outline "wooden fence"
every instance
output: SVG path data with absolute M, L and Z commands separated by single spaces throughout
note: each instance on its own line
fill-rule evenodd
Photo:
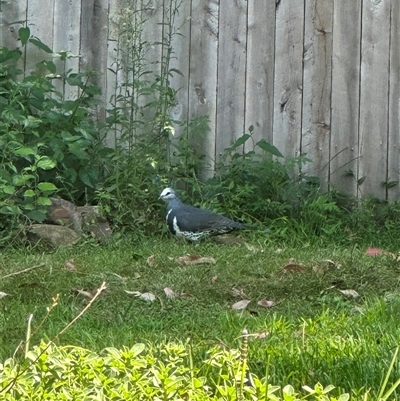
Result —
M 183 119 L 206 114 L 211 120 L 211 131 L 202 144 L 204 151 L 213 161 L 252 125 L 256 128 L 253 135 L 255 141 L 263 139 L 273 144 L 286 156 L 306 155 L 314 161 L 303 168 L 309 174 L 318 176 L 332 187 L 359 196 L 373 195 L 380 198 L 395 199 L 400 195 L 399 185 L 393 185 L 399 179 L 400 115 L 400 0 L 183 0 L 179 9 L 178 25 L 183 36 L 176 37 L 174 49 L 178 58 L 172 62 L 184 75 L 173 77 L 173 85 L 180 88 L 177 105 L 172 111 L 174 118 Z M 103 112 L 116 78 L 108 69 L 113 63 L 117 17 L 121 0 L 8 0 L 1 9 L 1 45 L 15 46 L 19 20 L 27 20 L 33 34 L 52 47 L 54 51 L 68 50 L 80 57 L 69 61 L 69 67 L 84 70 L 90 67 L 102 73 L 100 84 L 103 88 Z M 160 40 L 164 4 L 172 0 L 142 0 L 141 5 L 148 18 L 147 38 L 149 42 Z M 28 53 L 27 62 L 33 66 L 39 55 Z M 161 54 L 155 50 L 152 57 L 159 58 Z

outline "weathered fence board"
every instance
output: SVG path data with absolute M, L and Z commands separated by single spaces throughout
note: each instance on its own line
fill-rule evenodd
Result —
M 304 21 L 304 1 L 299 0 L 295 2 L 283 1 L 279 2 L 276 12 L 275 70 L 274 99 L 273 143 L 285 156 L 292 157 L 300 156 L 300 145 L 302 121 L 302 93 L 303 81 L 302 77 L 303 65 L 303 43 Z
M 171 117 L 180 122 L 185 122 L 188 118 L 188 88 L 189 84 L 188 80 L 189 76 L 189 59 L 188 55 L 190 51 L 190 7 L 191 5 L 189 1 L 183 1 L 179 8 L 179 12 L 175 16 L 175 27 L 172 32 L 173 34 L 173 40 L 172 44 L 173 48 L 173 52 L 170 67 L 172 71 L 169 79 L 172 87 L 178 90 L 176 97 L 176 104 L 171 111 Z M 184 126 L 175 124 L 174 137 L 177 138 L 183 134 L 184 134 Z M 166 21 L 164 17 L 164 22 L 168 22 L 168 15 Z M 179 73 L 174 71 L 173 70 L 179 71 Z
M 254 126 L 254 132 L 252 136 L 255 144 L 262 139 L 272 143 L 273 119 L 274 70 L 275 16 L 275 0 L 256 0 L 248 2 L 248 19 L 246 77 L 245 108 L 245 131 L 252 125 Z M 249 140 L 245 146 L 245 151 L 253 150 L 253 143 Z
M 18 34 L 18 29 L 22 26 L 22 22 L 27 21 L 27 0 L 19 0 L 6 4 L 2 4 L 2 11 L 0 14 L 1 22 L 1 26 L 0 45 L 11 48 L 19 47 L 17 42 Z
M 360 99 L 360 124 L 359 128 L 360 144 L 359 177 L 366 177 L 364 182 L 358 188 L 361 195 L 373 195 L 383 199 L 386 195 L 386 190 L 381 184 L 387 180 L 387 150 L 388 128 L 388 85 L 389 63 L 389 40 L 390 24 L 386 24 L 390 19 L 390 0 L 375 1 L 371 0 L 364 0 L 363 3 L 361 57 L 361 77 L 360 82 L 361 86 Z
M 244 128 L 245 81 L 246 65 L 246 54 L 247 0 L 237 0 L 234 2 L 220 2 L 219 18 L 220 24 L 224 28 L 219 30 L 218 62 L 217 103 L 216 128 L 218 132 L 224 132 L 224 135 L 216 135 L 216 159 L 218 162 L 220 156 L 226 148 L 232 145 L 235 140 L 243 134 Z
M 80 71 L 94 71 L 96 75 L 92 78 L 92 82 L 100 87 L 105 89 L 107 84 L 107 46 L 101 45 L 107 43 L 108 31 L 108 0 L 86 0 L 82 3 L 81 20 L 80 50 L 79 67 Z M 100 106 L 96 109 L 96 116 L 98 121 L 104 121 L 106 116 L 106 107 L 107 103 L 106 90 L 103 90 L 100 98 L 101 102 Z M 93 46 L 93 41 L 98 44 Z
M 333 46 L 332 69 L 332 107 L 331 130 L 330 184 L 333 189 L 356 195 L 357 191 L 358 166 L 359 148 L 358 144 L 359 120 L 359 96 L 360 62 L 361 18 L 362 0 L 354 0 L 350 2 L 335 2 L 333 18 Z
M 331 90 L 332 70 L 331 66 L 332 54 L 332 22 L 333 0 L 306 0 L 304 46 L 303 87 L 303 97 L 301 149 L 301 154 L 306 154 L 314 163 L 304 165 L 302 171 L 311 176 L 316 175 L 320 177 L 323 188 L 325 191 L 329 180 L 330 154 L 331 114 Z
M 218 18 L 219 12 L 219 0 L 199 0 L 192 3 L 190 49 L 189 56 L 190 60 L 189 81 L 189 118 L 193 118 L 197 116 L 208 115 L 210 120 L 209 126 L 210 130 L 205 137 L 199 137 L 194 140 L 193 146 L 201 152 L 205 154 L 207 158 L 205 168 L 203 172 L 203 178 L 207 178 L 213 175 L 215 164 L 215 146 L 216 124 L 217 68 L 219 24 Z
M 57 52 L 64 51 L 71 53 L 71 57 L 68 57 L 65 61 L 59 60 L 54 60 L 58 70 L 62 74 L 70 70 L 78 72 L 79 68 L 80 39 L 81 29 L 81 2 L 78 0 L 72 0 L 68 1 L 55 1 L 54 6 L 54 16 L 53 51 Z M 57 81 L 53 83 L 57 89 L 61 92 L 66 99 L 72 99 L 78 94 L 78 87 L 65 86 L 64 88 L 61 81 Z
M 400 1 L 392 1 L 391 6 L 391 20 L 390 43 L 390 60 L 389 91 L 389 126 L 388 130 L 389 134 L 388 143 L 388 182 L 387 197 L 392 200 L 400 198 L 400 190 L 399 185 L 391 186 L 390 183 L 398 183 L 400 174 L 400 160 L 399 156 L 400 144 L 400 106 L 399 102 L 400 96 Z
M 207 166 L 202 172 L 202 178 L 211 177 L 221 154 L 252 125 L 254 144 L 262 139 L 273 144 L 287 157 L 296 157 L 305 154 L 315 162 L 303 167 L 303 172 L 321 179 L 323 189 L 331 188 L 360 196 L 374 195 L 382 198 L 397 199 L 399 195 L 400 149 L 400 2 L 396 0 L 251 0 L 68 0 L 13 0 L 1 5 L 0 45 L 25 50 L 17 40 L 18 29 L 27 21 L 32 33 L 57 52 L 68 51 L 77 56 L 66 61 L 65 68 L 80 71 L 95 70 L 99 72 L 94 81 L 104 89 L 96 118 L 101 122 L 106 116 L 106 109 L 115 106 L 117 95 L 127 96 L 129 89 L 119 87 L 120 82 L 131 82 L 133 75 L 121 41 L 121 15 L 134 11 L 141 21 L 145 19 L 143 35 L 147 51 L 146 56 L 154 76 L 161 74 L 161 62 L 167 47 L 156 44 L 165 38 L 170 7 L 180 3 L 174 29 L 184 36 L 175 36 L 173 44 L 174 54 L 169 67 L 183 72 L 169 78 L 175 89 L 179 89 L 171 118 L 181 121 L 203 115 L 210 117 L 210 132 L 192 141 L 197 152 L 206 154 Z M 43 51 L 29 45 L 26 49 L 26 75 L 44 56 Z M 108 145 L 114 146 L 120 134 L 118 127 L 106 137 Z M 137 99 L 140 107 L 148 102 L 147 95 Z M 67 98 L 78 94 L 76 87 L 65 94 Z M 55 60 L 61 73 L 64 67 L 60 60 Z M 249 141 L 243 149 L 251 151 L 253 144 Z M 57 88 L 62 91 L 62 83 L 56 82 Z M 184 132 L 176 125 L 176 134 Z
M 106 107 L 114 107 L 117 102 L 116 98 L 118 94 L 117 91 L 117 77 L 121 75 L 122 70 L 119 61 L 119 57 L 118 50 L 119 46 L 118 29 L 119 16 L 117 10 L 120 10 L 120 0 L 108 0 L 109 2 L 108 22 L 107 43 L 107 62 L 106 83 L 106 87 L 102 89 L 105 94 L 108 103 Z M 115 125 L 114 130 L 107 135 L 106 140 L 107 147 L 115 147 L 119 134 Z
M 39 38 L 44 43 L 51 48 L 53 43 L 54 12 L 54 0 L 42 0 L 44 1 L 36 2 L 30 1 L 27 5 L 27 21 L 31 31 L 31 34 Z M 29 71 L 34 70 L 37 63 L 43 60 L 44 56 L 44 51 L 37 51 L 37 49 L 31 46 L 26 47 L 26 70 Z

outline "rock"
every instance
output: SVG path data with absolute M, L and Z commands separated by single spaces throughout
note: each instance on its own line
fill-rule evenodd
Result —
M 102 242 L 106 242 L 112 234 L 111 229 L 106 219 L 102 217 L 98 206 L 76 206 L 70 202 L 60 198 L 51 198 L 52 205 L 48 207 L 47 221 L 71 228 L 78 234 L 90 234 L 95 238 Z
M 65 226 L 45 224 L 34 224 L 28 228 L 28 236 L 35 241 L 43 240 L 55 247 L 60 246 L 71 246 L 75 244 L 79 239 L 80 235 L 70 228 Z
M 52 204 L 48 207 L 47 216 L 47 220 L 52 223 L 61 225 L 73 228 L 75 232 L 80 233 L 82 232 L 82 220 L 81 215 L 74 204 L 61 198 L 51 198 Z

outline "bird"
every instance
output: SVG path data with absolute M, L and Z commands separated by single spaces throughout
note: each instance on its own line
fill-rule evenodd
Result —
M 226 217 L 208 210 L 202 209 L 189 205 L 183 203 L 172 188 L 165 188 L 158 197 L 167 203 L 167 207 L 166 222 L 170 232 L 178 238 L 184 238 L 192 242 L 195 242 L 210 236 L 225 234 L 235 230 L 244 229 L 252 229 L 253 227 L 242 223 L 236 222 Z

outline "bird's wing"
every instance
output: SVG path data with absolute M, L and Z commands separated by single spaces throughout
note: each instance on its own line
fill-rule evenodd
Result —
M 182 205 L 182 207 L 175 211 L 174 215 L 177 219 L 177 224 L 182 231 L 189 231 L 196 232 L 198 231 L 218 229 L 224 227 L 235 229 L 236 228 L 244 228 L 245 226 L 219 214 L 187 205 Z

